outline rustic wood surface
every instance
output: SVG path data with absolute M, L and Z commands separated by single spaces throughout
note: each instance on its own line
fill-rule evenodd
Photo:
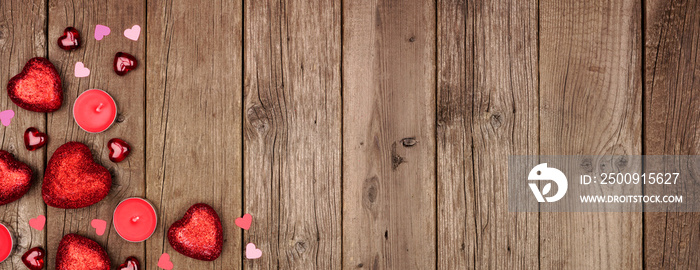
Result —
M 17 201 L 0 207 L 0 221 L 13 229 L 17 241 L 12 258 L 0 264 L 0 269 L 23 269 L 20 256 L 34 245 L 48 248 L 47 269 L 54 269 L 56 246 L 65 233 L 80 233 L 107 247 L 114 269 L 129 255 L 140 259 L 145 269 L 156 269 L 160 255 L 166 251 L 177 269 L 578 269 L 700 268 L 700 214 L 689 213 L 508 213 L 507 196 L 507 160 L 510 155 L 645 154 L 700 154 L 700 0 L 489 1 L 459 0 L 417 1 L 263 0 L 168 1 L 0 0 L 0 79 L 4 85 L 33 56 L 47 56 L 62 75 L 65 103 L 59 111 L 47 114 L 22 110 L 0 94 L 0 110 L 13 109 L 16 113 L 11 125 L 0 127 L 3 148 L 34 169 L 34 184 L 29 193 Z M 108 198 L 93 206 L 73 211 L 47 207 L 41 199 L 40 186 L 45 164 L 58 147 L 68 141 L 80 141 L 91 147 L 97 161 L 111 170 L 115 180 Z M 194 202 L 210 203 L 222 218 L 225 241 L 222 256 L 214 262 L 197 261 L 178 254 L 167 242 L 167 230 Z M 141 243 L 124 242 L 110 225 L 104 235 L 98 237 L 89 222 L 96 217 L 110 222 L 114 208 L 121 200 L 134 196 L 147 198 L 158 210 L 159 225 L 151 239 Z M 106 133 L 86 134 L 73 121 L 71 110 L 75 97 L 91 87 L 106 90 L 117 100 L 118 120 Z M 33 152 L 25 151 L 22 134 L 30 125 L 50 134 L 48 146 Z M 130 142 L 133 152 L 123 163 L 111 163 L 105 143 L 115 136 Z M 137 57 L 140 67 L 121 78 L 112 71 L 113 56 L 121 50 Z M 79 29 L 84 46 L 68 53 L 57 47 L 56 40 L 68 25 Z M 244 213 L 254 215 L 251 230 L 240 230 L 233 221 Z M 252 241 L 264 254 L 257 260 L 245 259 L 245 245 Z M 142 28 L 139 41 L 126 40 L 122 31 L 138 23 Z M 99 42 L 93 38 L 95 24 L 109 25 L 112 33 Z M 27 221 L 40 215 L 48 217 L 44 231 L 31 230 Z M 88 78 L 76 78 L 72 71 L 79 60 L 92 71 Z

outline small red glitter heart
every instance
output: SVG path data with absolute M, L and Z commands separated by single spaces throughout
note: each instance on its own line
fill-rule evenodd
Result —
M 184 255 L 198 260 L 211 261 L 216 260 L 221 254 L 223 242 L 223 234 L 221 222 L 217 213 L 211 206 L 203 203 L 199 203 L 192 206 L 188 209 L 183 218 L 177 221 L 171 225 L 168 231 L 168 239 L 170 244 L 175 250 Z
M 136 68 L 137 66 L 137 61 L 135 57 L 127 53 L 119 52 L 115 55 L 113 67 L 115 72 L 120 76 L 124 76 L 128 72 Z
M 73 50 L 79 48 L 81 44 L 81 39 L 77 29 L 76 29 L 72 27 L 67 27 L 64 31 L 62 36 L 59 37 L 57 43 L 60 48 L 67 51 Z
M 119 162 L 123 161 L 130 153 L 130 147 L 126 142 L 122 140 L 117 138 L 112 138 L 114 139 L 109 140 L 108 144 L 109 152 L 110 150 L 109 158 L 111 161 L 116 163 Z
M 96 242 L 88 238 L 75 234 L 68 234 L 60 241 L 56 255 L 56 270 L 72 270 L 79 269 L 102 270 L 110 270 L 110 260 L 105 250 Z
M 27 150 L 32 151 L 36 150 L 44 146 L 47 142 L 48 136 L 44 133 L 39 132 L 39 130 L 33 127 L 29 127 L 25 132 L 24 137 L 24 142 Z
M 32 170 L 24 163 L 14 158 L 14 156 L 8 152 L 0 149 L 0 206 L 14 201 L 20 198 L 28 192 L 31 186 Z
M 40 247 L 34 247 L 26 252 L 21 258 L 22 262 L 31 270 L 39 270 L 43 269 L 44 265 L 45 253 L 44 249 Z
M 48 162 L 42 186 L 42 196 L 46 204 L 53 207 L 68 209 L 72 209 L 86 207 L 94 204 L 100 201 L 108 195 L 112 182 L 111 173 L 104 167 L 96 163 L 89 148 L 84 144 L 77 142 L 68 142 L 57 149 L 53 154 Z
M 57 110 L 61 107 L 63 99 L 63 92 L 60 77 L 54 66 L 48 59 L 40 57 L 35 57 L 28 61 L 21 72 L 10 79 L 7 86 L 9 98 L 18 106 L 24 109 L 37 112 L 53 112 Z
M 119 266 L 118 270 L 138 270 L 140 269 L 140 265 L 138 260 L 134 257 L 128 257 L 124 263 Z

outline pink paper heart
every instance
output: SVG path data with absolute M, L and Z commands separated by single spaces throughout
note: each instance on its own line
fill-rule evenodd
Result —
M 262 256 L 262 252 L 261 250 L 256 248 L 256 246 L 252 243 L 248 243 L 246 246 L 246 258 L 249 259 L 256 259 L 261 257 Z
M 169 270 L 173 268 L 173 264 L 170 260 L 170 258 L 169 254 L 165 253 L 164 253 L 160 256 L 157 266 L 163 269 Z
M 45 216 L 43 215 L 39 215 L 38 217 L 30 219 L 29 222 L 29 226 L 39 231 L 43 230 L 46 220 Z
M 94 219 L 91 221 L 91 225 L 94 229 L 95 227 L 96 233 L 97 235 L 102 236 L 104 233 L 106 229 L 107 222 L 103 220 L 98 219 Z
M 137 41 L 140 35 L 141 29 L 139 25 L 135 25 L 131 27 L 133 28 L 126 29 L 124 32 L 124 36 L 129 39 L 135 41 Z
M 97 40 L 102 40 L 104 36 L 106 36 L 110 34 L 111 33 L 111 29 L 109 27 L 102 25 L 97 24 L 95 28 L 94 37 Z
M 11 123 L 12 118 L 16 115 L 15 114 L 13 110 L 7 110 L 0 112 L 0 121 L 3 126 L 9 126 Z
M 85 65 L 81 62 L 77 62 L 75 65 L 74 71 L 75 77 L 76 77 L 80 78 L 89 76 L 90 72 L 90 70 L 84 66 Z
M 235 220 L 235 224 L 239 227 L 245 230 L 247 230 L 250 228 L 252 221 L 252 217 L 251 215 L 246 213 L 246 214 L 243 215 L 243 217 L 237 218 Z

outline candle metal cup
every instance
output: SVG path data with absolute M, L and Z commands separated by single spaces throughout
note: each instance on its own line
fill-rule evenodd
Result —
M 72 113 L 73 111 L 73 117 L 76 122 L 81 129 L 89 133 L 100 133 L 105 131 L 111 127 L 114 123 L 118 114 L 118 110 L 114 99 L 110 94 L 103 90 L 97 89 L 89 89 L 80 94 L 74 103 L 73 106 Z M 106 94 L 114 105 L 115 108 L 114 115 L 110 124 L 105 128 L 101 130 L 97 131 L 90 131 L 85 128 L 87 127 L 82 126 L 80 122 L 78 120 L 76 116 L 76 105 L 86 93 L 90 92 L 93 91 L 98 91 L 103 93 Z M 99 106 L 97 109 L 99 113 Z
M 115 230 L 120 237 L 129 242 L 131 242 L 136 243 L 145 241 L 153 235 L 157 226 L 158 221 L 157 212 L 152 204 L 147 200 L 142 198 L 136 197 L 131 197 L 123 200 L 118 204 L 114 211 L 113 216 L 113 222 L 115 229 Z M 133 241 L 124 237 L 120 231 L 117 224 L 116 215 L 117 211 L 119 208 L 125 201 L 131 200 L 133 199 L 140 200 L 146 203 L 150 206 L 153 211 L 153 212 L 155 219 L 155 224 L 153 229 L 150 233 L 148 237 L 146 237 L 142 240 L 137 241 Z
M 0 233 L 4 233 L 2 232 L 5 231 L 9 234 L 10 242 L 10 248 L 9 252 L 5 258 L 1 258 L 0 256 L 0 263 L 1 263 L 10 257 L 10 256 L 13 252 L 14 248 L 14 239 L 12 233 L 9 229 L 8 227 L 1 223 L 0 224 Z

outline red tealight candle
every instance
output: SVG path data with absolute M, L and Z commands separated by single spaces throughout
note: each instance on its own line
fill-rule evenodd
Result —
M 91 89 L 82 93 L 76 100 L 73 107 L 73 115 L 76 122 L 81 128 L 87 132 L 94 133 L 98 133 L 103 131 L 110 127 L 116 118 L 117 112 L 116 103 L 110 95 L 104 91 L 96 89 Z
M 131 242 L 141 242 L 146 240 L 154 233 L 157 223 L 157 216 L 154 207 L 146 200 L 139 198 L 128 198 L 120 203 L 116 208 L 114 214 L 113 221 L 116 232 L 124 239 Z
M 2 262 L 7 259 L 10 255 L 13 249 L 13 245 L 14 245 L 12 236 L 9 230 L 6 226 L 1 223 L 0 224 L 0 262 Z

